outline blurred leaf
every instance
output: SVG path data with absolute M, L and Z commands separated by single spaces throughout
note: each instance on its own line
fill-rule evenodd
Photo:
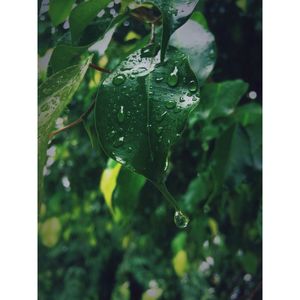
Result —
M 51 18 L 53 25 L 56 26 L 58 25 L 67 19 L 70 13 L 75 0 L 50 0 L 49 10 L 49 14 Z
M 140 192 L 146 181 L 145 177 L 132 172 L 125 168 L 122 168 L 118 177 L 117 181 L 117 185 L 113 194 L 113 207 L 114 211 L 118 211 L 118 215 L 123 218 L 131 218 L 134 213 L 134 210 L 137 204 L 139 197 Z
M 185 232 L 179 232 L 172 241 L 172 243 L 171 245 L 173 254 L 177 254 L 180 250 L 183 250 L 186 244 L 187 237 L 187 233 Z
M 182 26 L 174 32 L 170 39 L 170 45 L 175 47 L 179 50 L 183 52 L 188 58 L 190 66 L 194 73 L 198 81 L 198 84 L 201 86 L 213 70 L 216 58 L 216 49 L 214 36 L 210 32 L 204 28 L 200 22 L 198 13 L 196 14 L 197 18 L 193 20 L 191 19 L 189 20 Z
M 40 224 L 39 231 L 41 238 L 42 244 L 47 247 L 52 247 L 56 245 L 59 240 L 61 229 L 61 225 L 60 221 L 57 217 L 53 217 L 46 220 L 42 223 Z
M 222 187 L 225 180 L 231 184 L 236 185 L 242 181 L 246 177 L 245 173 L 247 166 L 251 166 L 251 158 L 249 140 L 246 134 L 244 129 L 237 125 L 233 125 L 223 133 L 216 143 L 214 151 L 212 155 L 213 167 L 213 171 L 215 183 L 215 192 L 219 191 Z
M 226 81 L 219 83 L 208 83 L 203 86 L 201 96 L 201 100 L 199 104 L 192 114 L 191 113 L 190 122 L 192 125 L 197 120 L 204 120 L 209 119 L 211 120 L 222 117 L 226 117 L 232 114 L 236 106 L 242 97 L 246 92 L 248 88 L 248 84 L 241 80 L 235 80 L 231 81 Z
M 198 1 L 199 0 L 184 1 L 186 0 L 139 0 L 139 2 L 144 3 L 152 3 L 157 6 L 160 10 L 162 15 L 163 23 L 163 31 L 161 45 L 161 60 L 163 61 L 165 56 L 168 44 L 170 37 L 173 32 L 187 21 L 189 17 L 192 13 Z
M 73 43 L 75 43 L 79 41 L 81 35 L 86 27 L 90 24 L 100 11 L 106 7 L 110 1 L 111 0 L 101 0 L 103 1 L 95 0 L 91 0 L 83 2 L 82 2 L 73 9 L 70 15 L 70 29 Z
M 183 277 L 185 274 L 187 270 L 188 266 L 188 259 L 187 254 L 185 250 L 180 250 L 174 257 L 172 261 L 173 266 L 176 273 L 179 277 Z
M 107 168 L 103 171 L 100 182 L 100 189 L 103 194 L 106 204 L 109 208 L 112 214 L 114 215 L 115 213 L 113 206 L 112 199 L 113 192 L 115 188 L 117 183 L 117 179 L 122 166 L 122 165 L 118 163 L 111 159 L 109 159 L 107 164 Z
M 190 18 L 190 20 L 192 20 L 196 21 L 196 22 L 204 27 L 204 29 L 208 30 L 209 28 L 208 29 L 208 24 L 206 19 L 204 15 L 199 11 L 194 11 Z
M 88 57 L 83 64 L 70 67 L 63 70 L 53 75 L 40 85 L 38 91 L 39 102 L 38 113 L 38 147 L 39 151 L 38 156 L 38 163 L 39 171 L 38 169 L 39 183 L 39 192 L 42 193 L 43 189 L 43 170 L 46 160 L 46 153 L 49 137 L 48 137 L 53 129 L 56 120 L 60 115 L 71 100 L 73 95 L 78 88 L 87 70 L 92 57 Z
M 245 271 L 246 272 L 252 274 L 252 275 L 256 273 L 257 267 L 258 262 L 256 256 L 251 252 L 246 252 L 245 254 L 240 257 L 241 262 Z

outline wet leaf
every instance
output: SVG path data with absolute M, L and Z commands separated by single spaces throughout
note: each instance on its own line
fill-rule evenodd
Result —
M 43 186 L 43 170 L 46 159 L 46 152 L 49 139 L 48 137 L 53 129 L 56 120 L 63 111 L 68 103 L 70 102 L 73 95 L 79 86 L 86 72 L 91 59 L 90 56 L 83 64 L 70 67 L 63 70 L 55 74 L 49 78 L 42 84 L 39 86 L 38 93 L 39 97 L 38 116 L 38 145 L 39 149 L 38 158 L 39 171 L 38 169 L 39 183 L 39 190 L 42 194 Z

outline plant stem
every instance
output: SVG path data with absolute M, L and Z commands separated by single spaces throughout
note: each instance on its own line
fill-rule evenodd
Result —
M 162 194 L 167 201 L 174 207 L 176 211 L 181 211 L 180 208 L 177 203 L 173 196 L 170 194 L 165 184 L 163 183 L 157 183 L 153 182 L 154 184 Z
M 48 137 L 50 139 L 54 136 L 60 133 L 61 132 L 73 127 L 80 123 L 84 121 L 84 118 L 88 116 L 91 113 L 95 106 L 95 99 L 91 104 L 87 111 L 82 114 L 78 119 L 71 123 L 61 128 L 50 133 Z
M 155 25 L 153 22 L 151 25 L 151 33 L 149 43 L 150 44 L 154 43 L 155 39 Z
M 111 71 L 104 68 L 98 66 L 94 64 L 90 63 L 89 66 L 90 67 L 98 71 L 110 74 L 111 73 L 112 73 Z

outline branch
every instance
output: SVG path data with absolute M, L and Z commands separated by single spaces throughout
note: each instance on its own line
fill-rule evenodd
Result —
M 111 71 L 104 68 L 98 66 L 94 64 L 90 63 L 89 66 L 90 67 L 98 71 L 99 71 L 110 74 L 111 73 L 112 73 Z
M 84 118 L 88 116 L 91 113 L 95 106 L 95 100 L 94 100 L 86 112 L 83 113 L 78 119 L 71 123 L 61 128 L 50 133 L 48 137 L 50 139 L 61 132 L 62 132 L 79 124 L 84 121 Z

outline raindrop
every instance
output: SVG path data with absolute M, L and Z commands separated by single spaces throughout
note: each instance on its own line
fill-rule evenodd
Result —
M 117 115 L 117 118 L 120 123 L 122 123 L 124 121 L 125 117 L 124 110 L 124 106 L 121 106 L 119 111 Z
M 114 145 L 115 147 L 119 147 L 123 145 L 124 143 L 124 137 L 122 136 L 123 137 L 119 137 L 117 141 L 115 141 Z
M 160 122 L 164 119 L 167 113 L 166 111 L 161 114 L 162 115 L 157 116 L 157 121 Z
M 180 228 L 186 228 L 189 222 L 189 218 L 180 211 L 176 211 L 174 215 L 174 221 L 177 227 Z
M 177 104 L 173 101 L 169 100 L 165 102 L 165 107 L 169 109 L 173 109 L 176 105 Z
M 113 78 L 113 84 L 118 86 L 124 83 L 126 79 L 125 75 L 121 74 L 118 75 Z
M 161 127 L 157 127 L 156 129 L 156 133 L 159 135 L 160 135 L 163 129 L 163 127 L 159 126 Z
M 196 92 L 197 90 L 197 83 L 196 82 L 192 80 L 189 84 L 189 91 L 192 92 Z
M 168 77 L 167 82 L 169 86 L 174 87 L 177 85 L 178 81 L 178 69 L 176 65 L 173 71 Z
M 157 83 L 158 81 L 158 83 L 163 81 L 164 79 L 164 77 L 163 76 L 159 76 L 161 77 L 158 77 L 155 79 Z
M 182 102 L 180 103 L 185 102 L 185 98 L 184 97 L 180 97 L 180 100 L 178 101 Z

